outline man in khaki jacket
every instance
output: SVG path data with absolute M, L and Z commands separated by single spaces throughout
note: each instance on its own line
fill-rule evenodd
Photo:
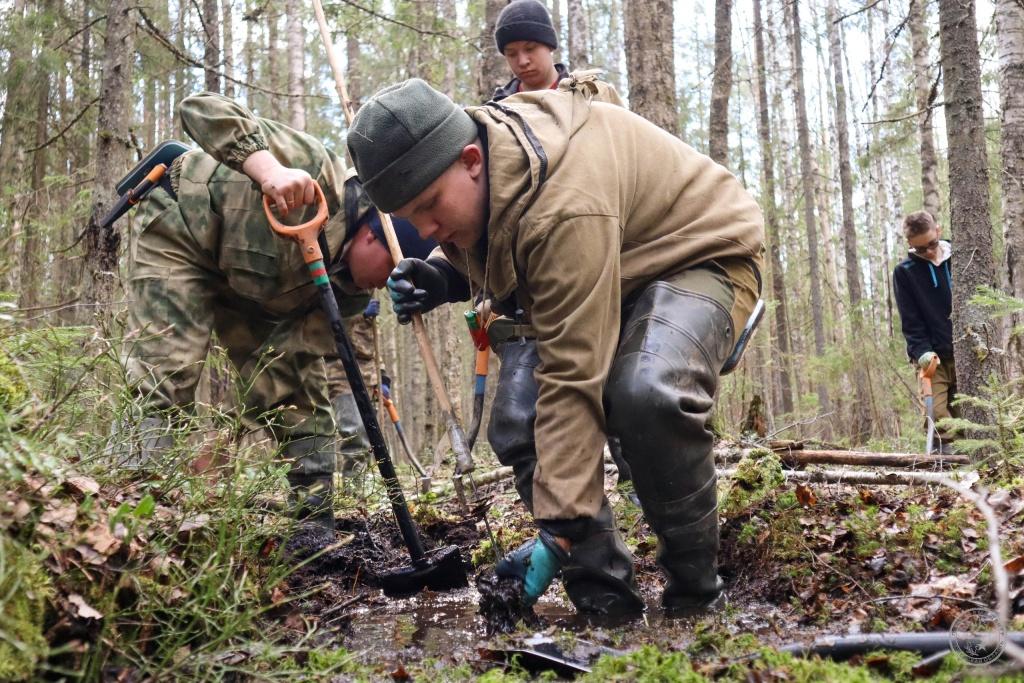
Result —
M 368 196 L 380 209 L 410 220 L 421 234 L 442 244 L 427 260 L 405 259 L 387 282 L 400 320 L 447 302 L 463 300 L 480 288 L 506 314 L 520 310 L 522 323 L 536 337 L 540 364 L 532 371 L 539 386 L 534 433 L 536 460 L 514 463 L 517 488 L 539 527 L 538 537 L 499 562 L 498 572 L 524 577 L 527 602 L 537 600 L 560 570 L 567 593 L 579 611 L 604 613 L 636 613 L 645 607 L 635 587 L 631 558 L 615 531 L 603 492 L 602 449 L 608 434 L 619 436 L 646 517 L 659 539 L 659 561 L 668 578 L 661 602 L 670 611 L 689 612 L 718 604 L 722 586 L 717 574 L 718 522 L 711 432 L 706 428 L 719 372 L 759 296 L 764 221 L 755 202 L 730 172 L 640 117 L 614 105 L 590 101 L 596 88 L 584 80 L 564 80 L 559 89 L 531 92 L 463 110 L 422 81 L 415 79 L 382 90 L 360 109 L 348 138 L 349 150 Z

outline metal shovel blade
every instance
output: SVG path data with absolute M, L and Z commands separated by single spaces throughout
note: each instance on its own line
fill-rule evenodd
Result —
M 468 586 L 468 577 L 458 546 L 448 546 L 427 554 L 422 561 L 382 575 L 382 589 L 386 596 L 393 597 L 409 596 L 425 589 L 433 591 L 444 591 Z

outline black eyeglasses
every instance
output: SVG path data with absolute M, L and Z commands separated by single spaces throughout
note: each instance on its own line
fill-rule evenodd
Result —
M 924 246 L 914 247 L 910 248 L 916 253 L 919 254 L 923 254 L 937 247 L 939 243 L 939 239 L 936 238 Z

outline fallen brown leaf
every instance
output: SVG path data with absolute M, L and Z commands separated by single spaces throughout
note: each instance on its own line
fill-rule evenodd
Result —
M 94 480 L 88 477 L 82 476 L 74 476 L 68 478 L 64 483 L 65 487 L 71 492 L 81 496 L 98 494 L 100 490 L 99 484 Z
M 1005 563 L 1004 567 L 1006 571 L 1014 574 L 1021 573 L 1024 569 L 1024 555 L 1021 555 Z
M 796 496 L 799 503 L 805 507 L 812 507 L 817 503 L 817 498 L 813 490 L 805 483 L 799 483 L 796 487 Z
M 61 505 L 57 504 L 51 509 L 44 511 L 40 518 L 40 522 L 57 526 L 66 527 L 72 524 L 77 517 L 77 506 L 74 502 Z
M 92 607 L 77 593 L 72 593 L 68 595 L 68 602 L 76 608 L 76 614 L 79 618 L 90 619 L 102 619 L 103 615 Z
M 116 553 L 121 548 L 121 541 L 110 532 L 109 527 L 106 523 L 99 522 L 94 524 L 82 534 L 82 540 L 91 546 L 96 552 L 106 556 Z
M 396 681 L 408 681 L 411 677 L 404 667 L 404 665 L 400 663 L 396 669 L 390 673 L 390 677 Z

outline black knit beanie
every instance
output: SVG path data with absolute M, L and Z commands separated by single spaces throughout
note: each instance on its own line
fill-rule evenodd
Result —
M 514 0 L 502 10 L 496 22 L 495 37 L 498 50 L 502 54 L 507 43 L 518 41 L 534 41 L 548 46 L 553 50 L 558 49 L 558 41 L 550 15 L 545 5 L 536 0 Z
M 412 200 L 458 159 L 463 149 L 478 137 L 477 128 L 470 116 L 447 97 L 419 79 L 412 79 L 382 89 L 359 109 L 347 136 L 347 145 L 365 192 L 380 210 L 390 213 Z

